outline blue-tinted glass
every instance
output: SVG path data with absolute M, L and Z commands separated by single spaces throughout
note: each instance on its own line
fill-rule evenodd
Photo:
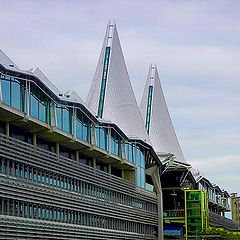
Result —
M 65 108 L 63 108 L 63 130 L 67 132 L 70 132 L 70 121 L 69 123 L 70 118 L 69 111 Z
M 131 144 L 128 143 L 124 146 L 126 146 L 126 157 L 129 162 L 133 162 L 133 154 L 132 149 L 133 149 Z
M 20 110 L 21 106 L 20 89 L 20 83 L 15 81 L 12 81 L 11 84 L 11 105 L 16 108 Z
M 1 85 L 2 95 L 2 99 L 4 103 L 10 105 L 10 81 L 2 80 L 1 80 Z
M 141 167 L 145 167 L 145 160 L 144 155 L 141 151 L 140 153 L 140 157 L 141 155 L 140 160 L 140 165 Z
M 140 173 L 141 177 L 141 185 L 140 186 L 144 188 L 145 186 L 145 172 L 144 168 L 140 168 L 141 175 Z
M 84 124 L 83 127 L 83 140 L 87 141 L 88 139 L 88 129 L 87 124 Z
M 57 121 L 56 120 L 57 126 L 58 128 L 62 129 L 62 109 L 57 107 L 56 109 Z
M 96 139 L 96 144 L 99 148 L 100 144 L 99 139 L 100 139 L 100 135 L 99 128 L 96 127 L 95 129 Z
M 105 145 L 106 147 L 105 142 L 105 134 L 104 130 L 100 128 L 100 132 L 98 133 L 100 133 L 99 140 L 99 146 L 104 149 L 105 149 Z
M 136 153 L 136 164 L 139 166 L 141 166 L 141 153 L 139 149 L 140 148 L 137 148 Z
M 111 153 L 114 154 L 115 154 L 115 146 L 116 148 L 114 140 L 111 138 L 110 137 L 111 147 Z
M 39 120 L 44 121 L 45 123 L 46 119 L 46 105 L 44 105 L 44 103 L 39 102 Z
M 83 139 L 82 134 L 83 130 L 82 132 L 82 127 L 83 127 L 81 122 L 77 119 L 76 124 L 76 135 L 79 139 Z
M 30 95 L 30 115 L 33 117 L 38 118 L 38 102 L 36 98 L 32 95 Z
M 137 174 L 136 178 L 136 182 L 137 186 L 141 186 L 141 171 L 139 166 L 137 166 L 136 176 Z
M 105 149 L 105 137 L 104 132 L 100 127 L 99 132 L 99 146 L 104 149 Z

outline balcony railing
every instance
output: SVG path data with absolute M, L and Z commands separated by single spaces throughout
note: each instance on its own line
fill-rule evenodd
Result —
M 185 210 L 183 209 L 180 209 L 176 210 L 164 210 L 163 214 L 163 218 L 165 219 L 172 218 L 184 218 L 185 214 Z

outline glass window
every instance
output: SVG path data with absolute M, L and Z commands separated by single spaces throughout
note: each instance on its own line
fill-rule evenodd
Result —
M 44 102 L 39 102 L 39 120 L 44 121 L 46 121 L 46 106 Z
M 145 160 L 144 155 L 141 150 L 137 147 L 136 152 L 136 158 L 137 170 L 136 175 L 137 173 L 136 182 L 137 186 L 143 187 L 144 189 L 145 185 Z
M 96 145 L 101 148 L 105 150 L 108 150 L 108 137 L 107 130 L 102 128 L 98 126 L 95 127 L 96 135 Z
M 62 109 L 58 107 L 56 109 L 57 120 L 56 124 L 57 122 L 57 127 L 61 129 L 62 129 Z
M 24 101 L 23 102 L 25 95 L 25 88 L 23 87 L 24 83 L 17 80 L 15 78 L 8 75 L 1 75 L 1 85 L 2 95 L 2 99 L 4 103 L 9 105 L 19 110 L 20 110 L 24 109 L 23 105 Z
M 32 83 L 31 87 L 30 104 L 30 114 L 31 116 L 40 120 L 44 122 L 47 122 L 47 117 L 51 115 L 49 114 L 47 114 L 49 110 L 50 112 L 49 104 L 49 100 L 41 90 L 34 85 Z
M 10 105 L 10 81 L 5 80 L 1 80 L 1 86 L 2 94 L 2 98 L 3 102 L 9 105 Z
M 56 107 L 57 117 L 57 127 L 66 132 L 71 133 L 72 133 L 72 124 L 73 120 L 72 115 L 72 110 L 67 107 L 63 105 L 59 105 Z
M 88 141 L 89 139 L 89 128 L 90 126 L 88 118 L 84 116 L 84 114 L 79 110 L 77 110 L 77 114 L 76 129 L 76 134 L 78 138 L 83 140 Z
M 126 156 L 125 156 L 128 161 L 134 163 L 134 153 L 133 149 L 134 151 L 134 147 L 133 145 L 129 143 L 125 143 L 125 152 Z
M 38 102 L 36 98 L 32 95 L 30 97 L 30 115 L 35 118 L 38 118 Z
M 21 96 L 20 89 L 20 82 L 18 81 L 12 81 L 11 84 L 11 105 L 16 108 L 20 110 L 21 106 L 21 99 L 20 94 Z

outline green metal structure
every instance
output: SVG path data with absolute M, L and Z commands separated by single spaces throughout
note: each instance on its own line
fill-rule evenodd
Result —
M 209 224 L 208 215 L 208 205 L 207 192 L 202 190 L 185 190 L 185 234 L 186 240 L 194 239 L 201 239 L 200 235 L 202 231 L 207 229 Z

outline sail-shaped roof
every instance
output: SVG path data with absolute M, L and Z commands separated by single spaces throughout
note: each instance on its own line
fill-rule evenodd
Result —
M 157 68 L 155 64 L 151 64 L 149 70 L 143 96 L 141 101 L 140 108 L 142 116 L 145 121 L 145 126 L 149 134 L 151 142 L 155 151 L 161 155 L 165 153 L 170 153 L 174 154 L 176 158 L 175 160 L 178 162 L 186 163 L 185 159 L 184 157 L 172 123 L 163 92 L 158 73 Z
M 109 22 L 105 36 L 103 45 L 95 74 L 87 99 L 87 104 L 98 117 L 111 121 L 119 126 L 128 137 L 137 138 L 150 143 L 148 135 L 144 127 L 144 123 L 139 109 L 137 103 L 129 77 L 127 69 L 121 47 L 115 22 Z

